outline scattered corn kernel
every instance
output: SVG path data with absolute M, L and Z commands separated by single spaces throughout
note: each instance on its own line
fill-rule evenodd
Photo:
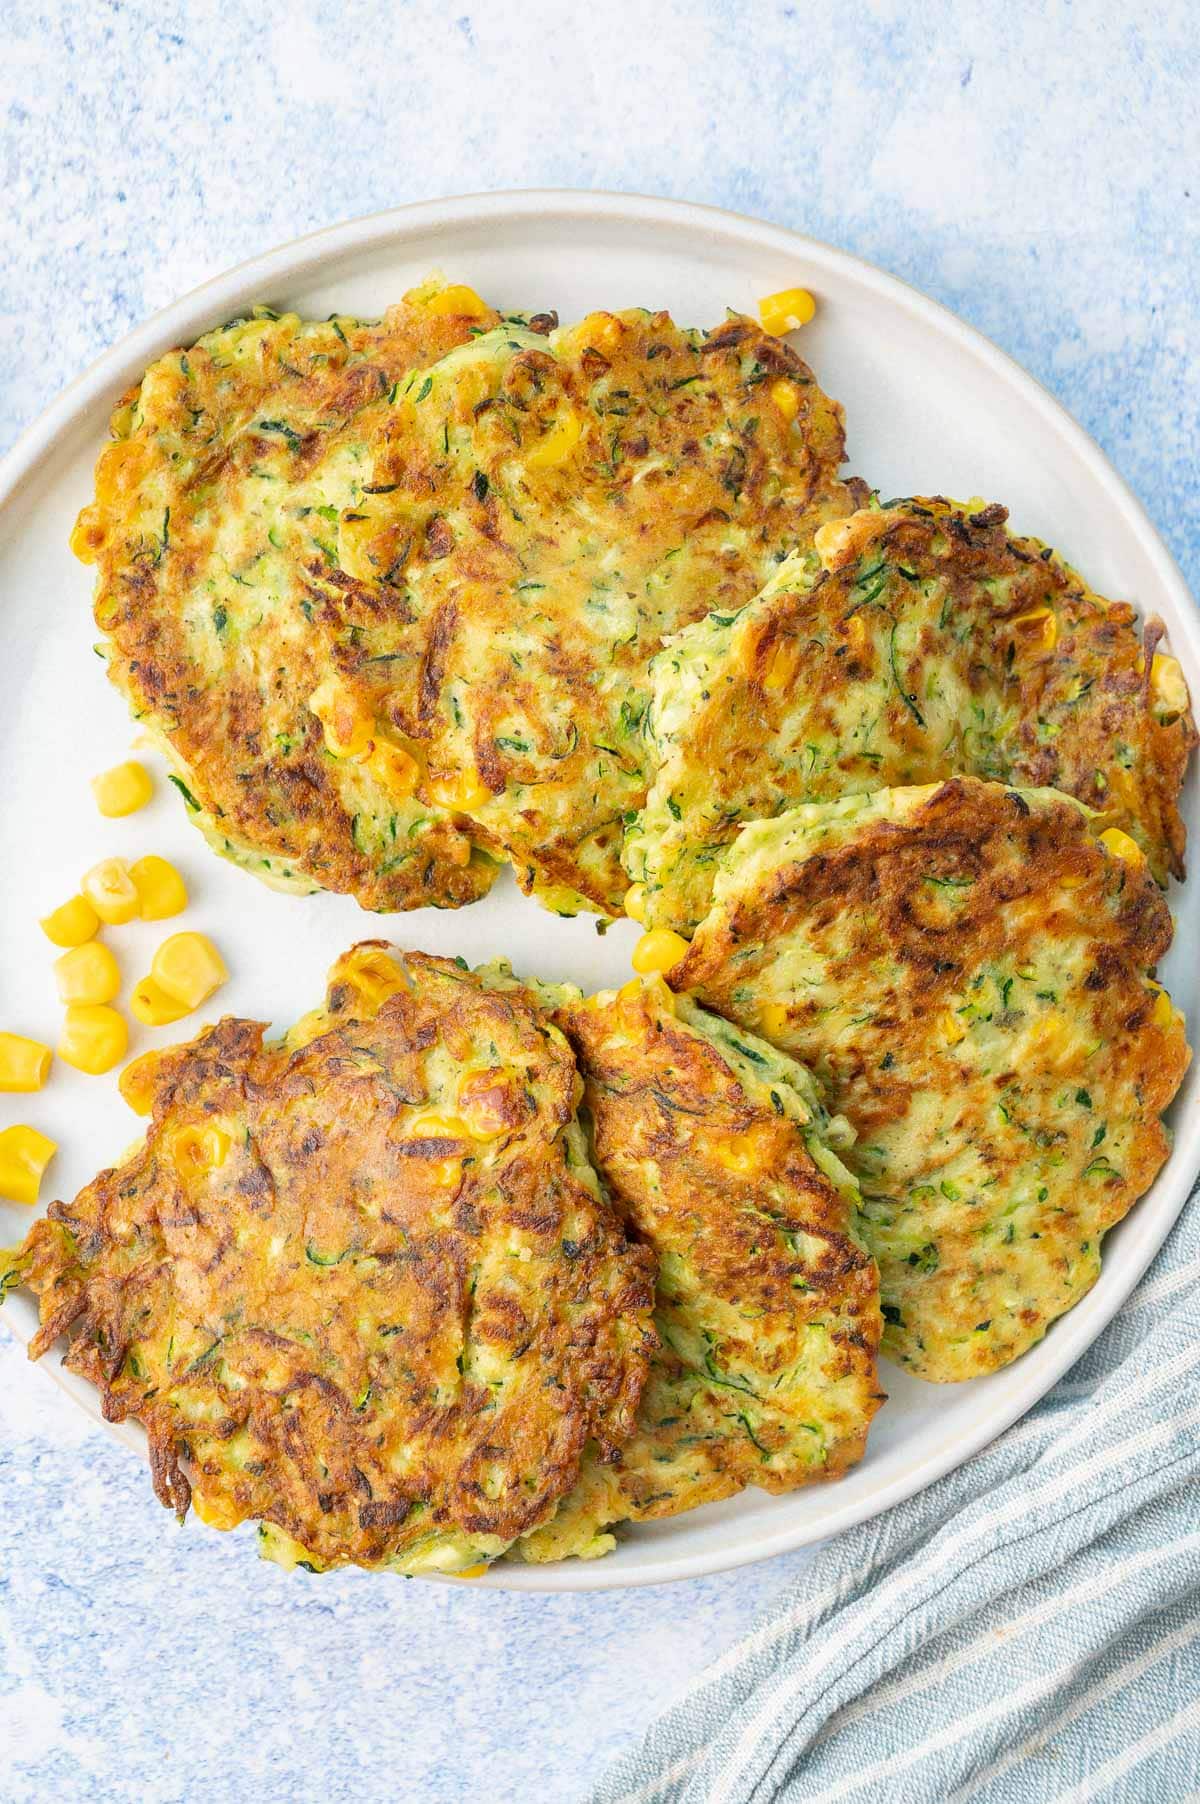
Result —
M 866 650 L 869 638 L 868 629 L 865 621 L 860 613 L 855 613 L 848 619 L 846 630 L 848 644 L 853 653 L 860 655 Z
M 798 287 L 778 291 L 759 300 L 760 319 L 765 330 L 773 336 L 779 336 L 805 325 L 813 319 L 816 311 L 816 303 L 811 293 L 803 288 Z
M 100 862 L 86 873 L 81 884 L 82 893 L 102 922 L 111 925 L 125 924 L 137 917 L 139 905 L 138 893 L 125 860 L 115 857 Z
M 758 1026 L 763 1035 L 773 1040 L 786 1031 L 790 1012 L 785 1004 L 776 1002 L 763 1005 L 760 1011 Z
M 482 1576 L 489 1570 L 489 1562 L 482 1562 L 462 1569 L 456 1574 L 451 1575 L 461 1580 L 472 1580 Z
M 0 1131 L 0 1196 L 10 1201 L 30 1206 L 37 1204 L 41 1179 L 57 1148 L 56 1143 L 32 1127 L 19 1124 Z
M 1150 687 L 1165 717 L 1171 719 L 1187 713 L 1190 704 L 1188 687 L 1178 660 L 1169 654 L 1155 653 L 1152 658 Z
M 776 642 L 770 651 L 762 679 L 764 688 L 769 691 L 777 692 L 790 687 L 796 679 L 800 661 L 800 649 L 795 639 L 785 638 Z
M 668 971 L 687 953 L 688 943 L 682 936 L 670 929 L 660 928 L 644 933 L 633 950 L 632 963 L 634 970 L 643 975 Z
M 627 917 L 640 924 L 644 922 L 646 898 L 645 886 L 641 884 L 634 884 L 627 891 L 624 898 L 624 911 Z
M 490 310 L 477 293 L 467 285 L 449 285 L 431 293 L 421 302 L 427 312 L 436 316 L 455 314 L 470 318 L 486 318 Z
M 460 1117 L 429 1112 L 416 1115 L 406 1124 L 403 1137 L 407 1140 L 463 1141 L 474 1137 L 468 1123 Z
M 182 876 L 170 862 L 156 855 L 147 855 L 135 861 L 130 867 L 130 875 L 137 893 L 140 918 L 146 921 L 157 921 L 175 916 L 187 908 L 188 894 Z
M 170 1140 L 170 1153 L 177 1170 L 185 1180 L 199 1178 L 222 1166 L 228 1154 L 231 1142 L 229 1134 L 216 1123 L 188 1124 L 175 1131 Z
M 1014 636 L 1019 636 L 1029 649 L 1050 652 L 1055 648 L 1058 638 L 1058 622 L 1053 612 L 1045 607 L 1014 617 L 1009 623 Z
M 65 952 L 55 961 L 54 969 L 59 998 L 65 1004 L 104 1004 L 113 1001 L 119 993 L 121 980 L 119 966 L 111 950 L 97 938 Z
M 326 746 L 336 757 L 356 761 L 363 759 L 371 752 L 374 741 L 372 720 L 334 673 L 328 674 L 308 698 L 307 706 L 321 723 Z
M 140 1024 L 152 1027 L 168 1025 L 178 1021 L 191 1012 L 187 1005 L 166 992 L 153 976 L 147 975 L 134 986 L 130 996 L 130 1011 Z
M 228 979 L 228 970 L 211 939 L 198 932 L 184 932 L 172 936 L 162 943 L 152 959 L 151 975 L 168 996 L 192 1009 L 197 1007 Z
M 402 962 L 384 946 L 363 946 L 351 950 L 338 961 L 330 975 L 331 986 L 346 984 L 352 988 L 361 1006 L 374 1014 L 392 996 L 410 988 L 409 981 Z
M 147 1116 L 151 1113 L 156 1087 L 156 1075 L 163 1056 L 159 1051 L 149 1051 L 132 1060 L 122 1071 L 118 1080 L 118 1090 L 132 1111 L 140 1116 Z
M 790 422 L 796 417 L 799 407 L 799 396 L 796 385 L 792 382 L 780 377 L 771 386 L 769 392 L 773 403 L 786 420 Z
M 733 1175 L 748 1176 L 762 1169 L 762 1151 L 752 1134 L 747 1133 L 724 1142 L 714 1141 L 712 1150 L 717 1163 Z
M 447 809 L 468 812 L 481 807 L 493 799 L 492 792 L 474 771 L 433 779 L 428 786 L 429 800 Z
M 854 538 L 856 531 L 855 522 L 852 518 L 828 521 L 816 531 L 812 540 L 824 569 L 836 568 L 846 548 Z
M 1143 851 L 1134 839 L 1122 830 L 1117 828 L 1109 828 L 1100 834 L 1099 843 L 1114 857 L 1135 867 L 1144 865 L 1146 861 Z
M 0 1032 L 0 1092 L 28 1093 L 40 1090 L 45 1084 L 53 1055 L 49 1047 L 32 1039 L 8 1032 Z
M 128 1028 L 123 1016 L 110 1006 L 77 1004 L 68 1007 L 57 1049 L 59 1057 L 75 1068 L 90 1075 L 99 1075 L 109 1070 L 124 1057 L 128 1047 Z
M 136 760 L 129 760 L 102 773 L 91 780 L 91 786 L 100 813 L 107 818 L 119 818 L 134 813 L 148 803 L 153 793 L 153 782 L 145 766 Z
M 1154 1025 L 1164 1030 L 1170 1027 L 1175 1017 L 1175 1010 L 1170 997 L 1166 991 L 1160 988 L 1156 995 L 1152 1010 L 1151 1019 Z
M 365 761 L 367 767 L 389 793 L 396 796 L 408 796 L 413 793 L 420 778 L 420 765 L 404 748 L 386 740 L 377 740 Z
M 581 436 L 582 422 L 578 414 L 571 412 L 558 417 L 548 431 L 529 451 L 525 460 L 526 468 L 537 469 L 556 467 L 565 462 L 575 448 Z
M 1034 1048 L 1052 1068 L 1064 1070 L 1074 1063 L 1077 1044 L 1068 1024 L 1062 1017 L 1050 1013 L 1034 1026 L 1031 1036 L 1031 1041 Z
M 190 1506 L 193 1512 L 202 1522 L 218 1531 L 229 1531 L 237 1527 L 245 1518 L 246 1512 L 231 1499 L 218 1497 L 207 1498 L 193 1488 L 190 1499 Z
M 960 1017 L 951 1010 L 947 1009 L 943 1012 L 942 1021 L 942 1036 L 947 1046 L 954 1046 L 959 1044 L 966 1038 L 967 1029 Z
M 40 924 L 50 943 L 60 947 L 74 947 L 83 944 L 94 936 L 100 926 L 99 915 L 83 895 L 77 895 L 41 919 Z

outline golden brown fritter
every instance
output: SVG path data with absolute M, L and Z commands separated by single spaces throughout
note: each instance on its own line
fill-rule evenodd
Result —
M 667 1517 L 755 1486 L 774 1493 L 841 1476 L 863 1456 L 870 1421 L 881 1401 L 874 1365 L 881 1332 L 877 1272 L 854 1231 L 856 1187 L 827 1142 L 835 1133 L 808 1073 L 794 1061 L 669 992 L 659 979 L 585 1001 L 566 999 L 555 1015 L 574 1047 L 584 1076 L 593 1161 L 632 1234 L 652 1250 L 660 1266 L 655 1321 L 659 1336 L 633 1437 L 616 1451 L 586 1457 L 578 1485 L 548 1525 L 515 1549 L 532 1561 L 601 1554 L 613 1543 L 602 1531 L 612 1522 Z
M 1183 871 L 1184 829 L 1176 806 L 1195 731 L 1180 665 L 1154 650 L 1163 628 L 1154 620 L 1141 632 L 1132 607 L 1103 600 L 1042 544 L 1008 536 L 1003 507 L 969 510 L 936 498 L 866 509 L 818 534 L 818 555 L 789 563 L 741 613 L 718 609 L 684 633 L 656 658 L 648 735 L 656 764 L 646 808 L 630 831 L 625 858 L 630 875 L 645 886 L 642 919 L 689 932 L 705 913 L 719 854 L 745 820 L 769 817 L 794 804 L 965 774 L 1028 786 L 1052 786 L 1077 797 L 1139 840 L 1160 880 Z
M 459 810 L 477 841 L 513 862 L 520 883 L 552 908 L 619 913 L 627 886 L 619 859 L 623 816 L 645 799 L 646 661 L 668 635 L 715 607 L 737 609 L 755 594 L 782 557 L 807 543 L 821 522 L 847 513 L 861 493 L 836 479 L 843 452 L 842 414 L 793 351 L 740 316 L 707 335 L 679 329 L 665 313 L 595 313 L 544 338 L 507 322 L 405 384 L 374 452 L 370 485 L 341 517 L 337 538 L 339 566 L 354 578 L 341 600 L 338 666 L 347 713 L 388 729 L 419 770 L 418 795 Z
M 137 1418 L 148 1431 L 155 1488 L 162 1503 L 223 1528 L 258 1517 L 267 1549 L 322 1567 L 348 1562 L 405 1571 L 454 1570 L 493 1557 L 546 1518 L 575 1481 L 586 1443 L 612 1452 L 632 1431 L 650 1349 L 653 1265 L 599 1198 L 574 1119 L 577 1079 L 570 1049 L 518 986 L 497 990 L 448 959 L 388 953 L 379 943 L 357 948 L 332 969 L 326 1008 L 307 1018 L 281 1046 L 262 1046 L 262 1025 L 230 1018 L 163 1056 L 154 1073 L 153 1117 L 145 1146 L 33 1227 L 17 1267 L 39 1298 L 42 1323 L 31 1357 L 70 1332 L 66 1364 L 101 1389 L 107 1419 Z
M 434 360 L 498 317 L 468 290 L 428 283 L 371 325 L 338 315 L 320 324 L 260 309 L 155 362 L 113 414 L 111 441 L 96 464 L 96 500 L 82 512 L 72 543 L 80 557 L 97 565 L 96 613 L 112 678 L 168 756 L 194 819 L 217 850 L 282 888 L 346 890 L 371 910 L 462 904 L 483 895 L 496 872 L 438 807 L 414 803 L 408 763 L 361 734 L 339 740 L 335 710 L 309 706 L 329 673 L 320 627 L 327 601 L 356 586 L 337 563 L 337 521 L 359 492 L 377 419 L 409 371 Z
M 1162 1116 L 1178 1089 L 1189 1058 L 1182 1019 L 1150 976 L 1172 939 L 1168 908 L 1132 841 L 1113 829 L 1098 843 L 1084 809 L 1063 795 L 958 779 L 945 784 L 809 805 L 745 829 L 724 861 L 711 912 L 668 981 L 789 1050 L 812 1067 L 857 1134 L 845 1157 L 861 1184 L 863 1237 L 879 1262 L 888 1351 L 922 1377 L 952 1381 L 999 1368 L 1026 1349 L 1085 1294 L 1099 1274 L 1102 1238 L 1150 1185 L 1170 1150 Z

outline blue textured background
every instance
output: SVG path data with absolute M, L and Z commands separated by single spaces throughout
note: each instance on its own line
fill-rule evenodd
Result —
M 861 254 L 946 302 L 1004 346 L 1063 398 L 1141 495 L 1196 588 L 1200 582 L 1197 189 L 1200 179 L 1195 16 L 1191 4 L 872 0 L 789 5 L 505 1 L 460 14 L 434 1 L 301 0 L 279 7 L 5 0 L 0 87 L 0 449 L 86 363 L 147 314 L 233 261 L 340 218 L 443 193 L 542 185 L 624 189 L 716 202 L 801 229 Z M 278 1800 L 566 1801 L 781 1589 L 802 1556 L 685 1587 L 580 1598 L 522 1598 L 345 1575 L 307 1583 L 258 1565 L 242 1538 L 172 1530 L 136 1461 L 70 1406 L 0 1329 L 0 1798 Z

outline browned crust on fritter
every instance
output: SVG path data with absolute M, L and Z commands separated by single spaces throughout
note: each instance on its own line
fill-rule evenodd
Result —
M 1059 630 L 1053 650 L 1011 662 L 1006 699 L 1017 717 L 1003 780 L 1018 786 L 1058 788 L 1141 838 L 1159 874 L 1183 878 L 1186 835 L 1177 802 L 1197 733 L 1190 710 L 1165 724 L 1155 718 L 1150 701 L 1151 662 L 1165 627 L 1153 616 L 1139 632 L 1138 612 L 1125 601 L 1107 601 L 1092 592 L 1074 570 L 1036 540 L 1009 536 L 1007 508 L 995 503 L 969 516 L 940 496 L 907 503 L 909 511 L 889 516 L 881 534 L 865 512 L 841 543 L 834 571 L 851 566 L 869 544 L 907 568 L 951 570 L 951 589 L 964 606 L 970 583 L 995 577 L 1015 579 L 1006 605 L 986 624 L 994 635 L 1023 613 L 1051 603 Z M 1114 762 L 1115 742 L 1130 743 L 1140 754 L 1135 777 Z M 931 543 L 944 534 L 954 546 L 951 561 L 931 559 Z M 1074 696 L 1081 674 L 1089 687 L 1081 706 Z M 1052 737 L 1039 732 L 1039 722 L 1052 719 L 1057 729 Z M 954 773 L 929 770 L 928 780 Z
M 558 341 L 558 355 L 527 347 L 512 358 L 494 395 L 458 400 L 452 430 L 472 432 L 470 460 L 446 461 L 440 431 L 421 437 L 401 415 L 377 457 L 377 527 L 361 555 L 399 591 L 405 579 L 423 599 L 420 625 L 343 608 L 340 674 L 403 734 L 426 748 L 426 795 L 458 776 L 469 758 L 487 793 L 465 812 L 477 843 L 511 859 L 523 889 L 569 889 L 599 911 L 618 915 L 627 883 L 620 866 L 621 817 L 645 798 L 644 746 L 618 732 L 620 703 L 645 699 L 647 661 L 667 635 L 713 608 L 741 607 L 785 552 L 810 542 L 817 525 L 859 504 L 862 486 L 837 480 L 844 449 L 843 415 L 796 353 L 746 318 L 732 317 L 695 348 L 665 312 L 643 316 L 598 312 Z M 571 582 L 593 568 L 570 549 L 593 530 L 599 546 L 621 546 L 619 588 L 638 599 L 637 633 L 613 645 L 578 591 L 552 581 L 556 558 L 565 559 Z M 533 571 L 548 578 L 536 654 L 520 664 L 510 658 L 502 634 L 514 622 L 516 586 Z M 525 461 L 557 418 L 582 419 L 580 441 L 560 466 L 535 470 Z M 680 546 L 705 563 L 705 578 L 677 597 L 668 584 L 653 590 L 646 577 Z M 454 723 L 454 684 L 469 695 L 471 736 L 465 745 Z M 770 382 L 790 384 L 797 412 L 788 418 L 768 398 Z M 523 805 L 499 821 L 486 803 L 520 787 Z M 520 736 L 505 726 L 516 715 L 523 724 Z
M 904 822 L 872 822 L 847 842 L 776 868 L 750 899 L 713 911 L 668 979 L 733 1020 L 757 1026 L 773 960 L 791 936 L 821 951 L 827 992 L 862 1004 L 852 1031 L 830 1031 L 817 989 L 788 994 L 786 1021 L 773 1020 L 769 1037 L 817 1070 L 858 1136 L 846 1157 L 868 1194 L 874 1179 L 868 1150 L 934 1095 L 956 1103 L 961 1136 L 994 1171 L 988 1207 L 999 1210 L 1015 1181 L 1011 1138 L 992 1126 L 998 1104 L 1020 1108 L 1029 1145 L 1086 1163 L 1095 1123 L 1107 1112 L 1124 1137 L 1121 1169 L 1090 1175 L 1088 1185 L 1057 1195 L 1040 1235 L 1046 1295 L 1029 1301 L 1010 1323 L 984 1322 L 991 1335 L 949 1375 L 898 1334 L 886 1343 L 923 1377 L 965 1376 L 997 1368 L 1029 1345 L 1090 1286 L 1099 1270 L 1097 1243 L 1147 1189 L 1168 1156 L 1171 1140 L 1161 1118 L 1178 1090 L 1190 1058 L 1180 1017 L 1162 1023 L 1147 978 L 1172 942 L 1171 912 L 1147 869 L 1103 854 L 1079 811 L 1068 802 L 1031 804 L 1002 786 L 957 778 L 941 786 Z M 1079 1054 L 1030 1053 L 983 1076 L 961 1065 L 938 1027 L 974 973 L 1019 970 L 1045 945 L 1083 926 L 1087 937 L 1082 980 L 1056 1000 L 1069 1019 L 1082 1013 L 1087 1030 Z M 915 1297 L 930 1348 L 961 1321 L 963 1273 L 982 1283 L 1004 1276 L 1012 1255 L 999 1238 L 981 1250 L 978 1215 L 959 1208 L 962 1226 L 935 1233 L 942 1246 L 939 1269 L 918 1277 L 871 1232 L 869 1201 L 867 1237 L 881 1264 L 884 1300 Z M 1063 1101 L 1089 1092 L 1084 1138 L 1063 1126 Z M 929 872 L 966 880 L 950 910 L 928 885 Z M 931 1170 L 954 1147 L 929 1148 Z
M 631 1431 L 651 1343 L 652 1263 L 566 1166 L 561 1135 L 573 1112 L 576 1078 L 570 1053 L 521 991 L 489 992 L 451 961 L 409 954 L 411 989 L 389 998 L 371 1020 L 356 1017 L 344 985 L 329 996 L 335 1027 L 294 1051 L 262 1046 L 262 1025 L 228 1018 L 161 1061 L 147 1146 L 33 1227 L 26 1249 L 43 1321 L 31 1357 L 71 1330 L 65 1363 L 100 1389 L 107 1419 L 138 1418 L 148 1430 L 156 1494 L 183 1512 L 193 1492 L 228 1519 L 255 1517 L 277 1525 L 322 1563 L 396 1561 L 434 1530 L 511 1539 L 542 1520 L 572 1483 L 586 1442 L 611 1450 Z M 486 1156 L 443 1134 L 396 1136 L 427 1094 L 426 1054 L 473 1058 L 494 1040 L 500 1066 L 475 1075 L 473 1096 L 494 1131 Z M 233 1139 L 224 1164 L 205 1183 L 180 1176 L 171 1148 L 183 1125 L 225 1121 Z M 268 1262 L 263 1247 L 282 1234 L 283 1254 Z M 508 1253 L 509 1240 L 532 1251 L 526 1263 Z M 450 1183 L 444 1166 L 467 1154 Z
M 616 1518 L 660 1518 L 728 1496 L 752 1484 L 774 1493 L 841 1476 L 863 1456 L 870 1421 L 882 1401 L 874 1368 L 881 1330 L 875 1263 L 848 1231 L 849 1205 L 814 1164 L 797 1121 L 754 1099 L 710 1042 L 664 1007 L 651 988 L 557 1011 L 583 1072 L 597 1166 L 632 1235 L 650 1248 L 661 1267 L 657 1314 L 660 1336 L 634 1439 L 613 1453 L 605 1474 Z M 820 1398 L 811 1409 L 825 1414 L 823 1458 L 814 1461 L 812 1433 L 788 1415 L 788 1390 L 775 1390 L 805 1355 L 806 1336 L 818 1323 L 829 1331 Z M 702 1321 L 711 1335 L 709 1357 L 717 1370 L 752 1374 L 757 1398 L 706 1382 L 704 1371 L 689 1370 L 672 1346 L 672 1327 Z M 664 1491 L 664 1471 L 673 1460 L 688 1466 L 687 1483 Z M 684 1381 L 694 1382 L 694 1410 L 679 1413 Z M 721 1152 L 745 1158 L 747 1170 L 731 1169 Z M 753 1439 L 737 1414 L 753 1407 Z M 673 1412 L 665 1421 L 653 1417 L 667 1395 Z M 805 1236 L 802 1255 L 787 1244 L 791 1232 Z M 831 1394 L 843 1386 L 840 1406 Z
M 356 844 L 355 821 L 323 746 L 321 726 L 304 704 L 328 669 L 321 627 L 333 598 L 350 590 L 362 605 L 380 604 L 334 566 L 295 570 L 295 606 L 304 610 L 307 626 L 226 667 L 215 685 L 198 669 L 185 618 L 210 551 L 214 523 L 245 487 L 249 470 L 261 464 L 292 485 L 312 474 L 340 430 L 381 402 L 405 374 L 439 359 L 482 323 L 476 315 L 434 314 L 406 299 L 373 325 L 349 320 L 322 329 L 309 325 L 302 337 L 266 339 L 257 365 L 240 371 L 235 392 L 212 347 L 204 342 L 160 360 L 146 378 L 155 385 L 152 416 L 137 421 L 138 386 L 126 393 L 113 416 L 113 439 L 96 464 L 96 500 L 81 514 L 75 544 L 99 568 L 94 616 L 109 640 L 109 673 L 138 718 L 148 715 L 161 727 L 198 803 L 230 842 L 295 868 L 322 888 L 353 894 L 367 910 L 467 904 L 486 892 L 494 872 L 447 817 L 434 808 L 422 831 L 421 856 L 390 869 Z M 193 466 L 171 512 L 166 547 L 149 542 L 137 522 L 140 487 L 155 473 L 172 480 L 171 456 L 190 457 Z M 320 422 L 300 435 L 250 429 L 264 408 L 283 419 Z

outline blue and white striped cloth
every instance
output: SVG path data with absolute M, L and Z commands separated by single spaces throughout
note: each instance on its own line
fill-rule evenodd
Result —
M 707 1671 L 593 1793 L 594 1804 L 838 1804 L 966 1804 L 1082 1804 L 1086 1800 L 1173 1804 L 1200 1797 L 1200 1207 L 1194 1197 L 1147 1277 L 1092 1349 L 1033 1411 L 969 1464 L 906 1503 L 824 1546 L 772 1614 Z

